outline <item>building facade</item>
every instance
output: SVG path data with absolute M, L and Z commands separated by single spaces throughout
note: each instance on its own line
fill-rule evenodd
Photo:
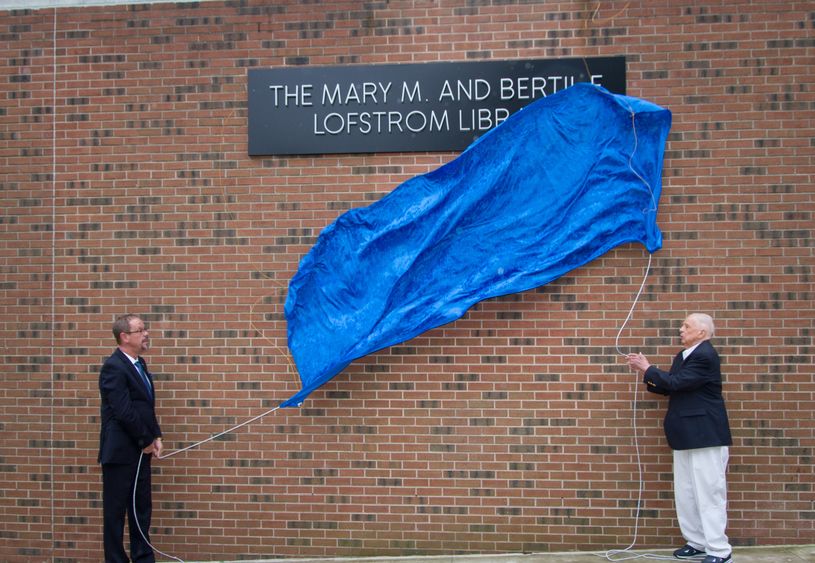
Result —
M 815 5 L 773 0 L 581 2 L 472 0 L 228 1 L 36 7 L 5 6 L 0 14 L 2 103 L 0 107 L 0 282 L 2 354 L 0 404 L 0 559 L 7 561 L 95 561 L 101 558 L 101 473 L 96 461 L 99 426 L 98 371 L 114 347 L 111 322 L 126 311 L 142 314 L 151 327 L 150 367 L 157 376 L 158 409 L 168 451 L 179 449 L 266 412 L 300 388 L 287 348 L 283 308 L 288 282 L 323 228 L 346 210 L 371 204 L 406 180 L 449 163 L 457 151 L 248 156 L 248 74 L 251 69 L 625 56 L 627 93 L 672 110 L 673 122 L 665 157 L 658 223 L 664 236 L 634 314 L 619 339 L 622 349 L 641 351 L 663 367 L 679 349 L 678 326 L 690 311 L 714 316 L 734 439 L 729 470 L 729 535 L 734 546 L 815 543 L 813 250 L 815 91 Z M 154 464 L 153 542 L 163 551 L 190 560 L 278 557 L 483 553 L 611 549 L 629 546 L 638 529 L 637 547 L 672 547 L 681 543 L 674 512 L 670 453 L 661 430 L 666 401 L 648 394 L 617 353 L 615 341 L 646 271 L 648 253 L 638 244 L 623 245 L 542 288 L 483 301 L 454 322 L 356 361 L 296 409 L 281 409 L 221 438 Z

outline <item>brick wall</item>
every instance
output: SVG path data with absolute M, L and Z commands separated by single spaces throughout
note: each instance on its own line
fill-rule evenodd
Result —
M 397 154 L 248 158 L 246 142 L 246 71 L 266 67 L 626 55 L 629 93 L 673 110 L 659 219 L 665 240 L 623 344 L 666 366 L 678 348 L 678 326 L 687 312 L 701 309 L 715 316 L 735 443 L 731 451 L 729 535 L 736 546 L 815 543 L 813 330 L 813 124 L 813 4 L 772 0 L 584 2 L 466 1 L 276 2 L 240 1 L 9 11 L 0 18 L 0 175 L 2 387 L 0 391 L 0 558 L 6 561 L 95 561 L 101 558 L 101 484 L 98 464 L 98 367 L 115 346 L 109 328 L 115 315 L 139 311 L 150 324 L 162 424 L 169 450 L 188 445 L 265 411 L 299 389 L 287 355 L 282 307 L 288 280 L 322 228 L 347 209 L 367 205 L 407 179 L 447 163 L 455 154 Z M 356 362 L 297 409 L 285 409 L 202 447 L 155 464 L 153 542 L 164 551 L 192 560 L 270 557 L 479 553 L 531 550 L 600 550 L 632 542 L 639 480 L 633 425 L 635 415 L 645 481 L 637 546 L 669 547 L 681 543 L 673 512 L 670 455 L 660 428 L 666 401 L 645 393 L 614 351 L 614 340 L 644 274 L 647 253 L 638 245 L 626 245 L 538 290 L 482 302 L 455 322 Z

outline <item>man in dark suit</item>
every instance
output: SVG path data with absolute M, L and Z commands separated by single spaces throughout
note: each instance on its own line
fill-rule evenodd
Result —
M 155 558 L 148 537 L 152 506 L 150 457 L 160 457 L 162 448 L 160 428 L 156 416 L 152 377 L 142 356 L 149 349 L 149 332 L 142 319 L 136 315 L 124 315 L 114 322 L 112 330 L 119 348 L 104 362 L 100 372 L 99 385 L 101 400 L 101 426 L 98 462 L 102 464 L 103 488 L 104 550 L 105 562 L 128 562 L 123 543 L 124 520 L 127 513 L 130 538 L 130 554 L 134 562 L 154 562 Z M 136 486 L 135 513 L 132 497 Z
M 726 468 L 732 439 L 725 405 L 722 395 L 722 381 L 719 355 L 709 341 L 714 335 L 713 320 L 708 314 L 696 313 L 688 316 L 680 328 L 680 337 L 684 350 L 675 357 L 670 371 L 666 372 L 652 366 L 642 354 L 628 354 L 628 364 L 640 372 L 649 391 L 669 396 L 669 405 L 664 421 L 664 430 L 669 445 L 674 451 L 674 493 L 678 520 L 686 545 L 674 552 L 674 556 L 681 559 L 705 557 L 703 563 L 731 563 L 732 549 L 725 532 L 727 520 L 726 509 Z

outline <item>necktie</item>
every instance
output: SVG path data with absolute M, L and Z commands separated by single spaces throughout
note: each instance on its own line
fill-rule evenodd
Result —
M 148 394 L 152 399 L 152 389 L 146 374 L 143 369 L 140 361 L 135 361 L 135 365 L 142 379 Z

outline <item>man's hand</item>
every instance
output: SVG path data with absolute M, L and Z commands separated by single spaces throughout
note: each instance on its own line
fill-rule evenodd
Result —
M 148 455 L 152 454 L 154 457 L 159 458 L 163 447 L 162 442 L 160 437 L 158 437 L 148 446 L 143 449 L 143 453 Z
M 153 453 L 156 458 L 160 458 L 161 456 L 161 452 L 163 448 L 162 440 L 161 437 L 157 437 L 154 441 L 152 445 L 154 449 Z
M 646 357 L 640 353 L 633 353 L 627 355 L 627 360 L 629 367 L 633 368 L 643 374 L 651 365 L 648 361 Z

